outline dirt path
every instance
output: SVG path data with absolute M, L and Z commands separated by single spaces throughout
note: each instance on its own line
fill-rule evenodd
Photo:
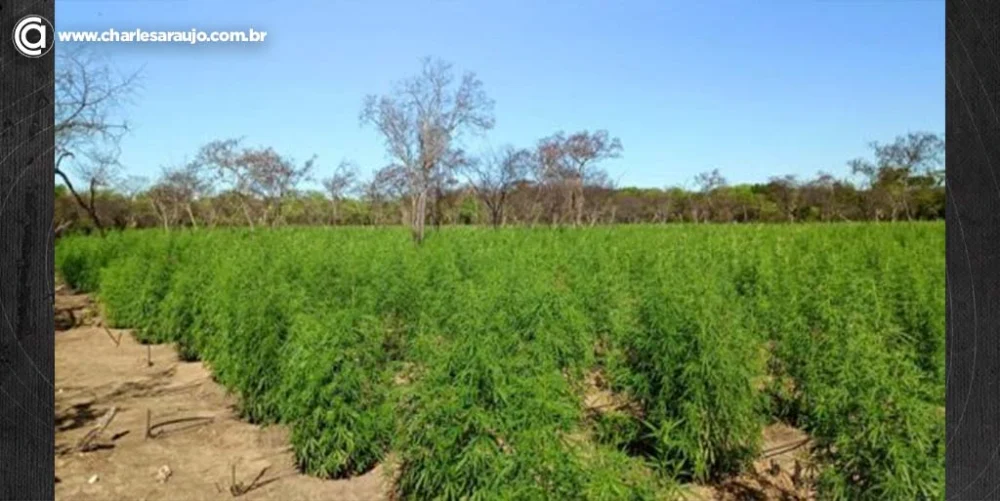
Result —
M 209 371 L 200 363 L 180 362 L 172 345 L 139 345 L 128 331 L 105 329 L 87 297 L 57 289 L 55 354 L 56 388 L 56 497 L 64 500 L 204 500 L 221 499 L 293 501 L 302 500 L 386 500 L 386 479 L 381 466 L 362 476 L 347 480 L 323 480 L 301 474 L 296 469 L 285 428 L 277 426 L 263 428 L 240 421 L 233 412 L 234 399 L 212 380 Z M 235 484 L 254 487 L 238 496 L 231 494 L 235 464 Z M 79 447 L 89 432 L 93 437 L 87 446 Z M 90 433 L 107 420 L 107 426 L 99 433 Z M 152 436 L 147 439 L 147 412 Z

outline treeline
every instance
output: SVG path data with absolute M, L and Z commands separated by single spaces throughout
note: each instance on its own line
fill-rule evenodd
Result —
M 945 196 L 940 170 L 928 168 L 940 165 L 943 141 L 933 134 L 913 133 L 885 145 L 873 144 L 875 161 L 855 160 L 849 163 L 850 173 L 862 177 L 861 183 L 823 173 L 811 179 L 800 180 L 790 175 L 755 184 L 729 184 L 717 170 L 701 174 L 694 179 L 695 188 L 656 188 L 614 187 L 602 171 L 581 187 L 577 177 L 531 176 L 531 163 L 539 161 L 524 150 L 500 152 L 498 164 L 522 154 L 522 175 L 505 183 L 486 181 L 488 160 L 466 170 L 465 180 L 456 175 L 435 192 L 424 220 L 429 225 L 579 225 L 694 222 L 703 223 L 885 221 L 943 219 Z M 160 228 L 302 225 L 410 225 L 413 205 L 401 176 L 388 168 L 376 172 L 370 179 L 360 180 L 351 164 L 344 163 L 322 181 L 325 191 L 303 189 L 299 186 L 314 175 L 312 161 L 299 166 L 268 149 L 237 150 L 238 140 L 213 142 L 202 149 L 198 160 L 180 168 L 166 170 L 157 181 L 145 187 L 133 179 L 110 188 L 97 187 L 77 200 L 62 186 L 57 187 L 55 214 L 57 229 L 89 232 L 96 228 L 94 217 L 106 228 Z
M 695 176 L 693 187 L 651 188 L 617 187 L 601 164 L 624 154 L 622 141 L 603 130 L 553 134 L 527 146 L 512 146 L 476 153 L 468 151 L 469 138 L 482 137 L 495 127 L 494 104 L 473 72 L 456 77 L 449 63 L 426 58 L 419 73 L 395 84 L 391 93 L 364 98 L 359 119 L 382 139 L 389 164 L 362 180 L 355 165 L 345 160 L 329 173 L 319 173 L 314 158 L 300 164 L 269 147 L 247 147 L 241 139 L 216 140 L 201 147 L 191 162 L 165 169 L 155 181 L 125 176 L 118 160 L 121 139 L 129 129 L 127 122 L 111 122 L 112 111 L 130 96 L 135 76 L 116 81 L 107 66 L 72 51 L 63 54 L 57 67 L 56 173 L 63 185 L 56 194 L 56 232 L 103 230 L 110 228 L 318 225 L 407 225 L 417 243 L 423 240 L 425 227 L 455 224 L 526 225 L 589 225 L 626 223 L 717 222 L 776 222 L 937 219 L 944 216 L 943 137 L 930 132 L 911 132 L 885 144 L 872 143 L 872 158 L 851 160 L 844 178 L 821 172 L 813 178 L 775 177 L 763 183 L 730 185 L 717 169 Z M 306 188 L 316 180 L 321 190 Z

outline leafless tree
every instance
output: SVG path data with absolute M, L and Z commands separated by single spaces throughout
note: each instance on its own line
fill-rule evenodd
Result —
M 357 166 L 353 163 L 344 159 L 338 165 L 333 174 L 329 177 L 324 179 L 322 183 L 331 201 L 333 213 L 331 223 L 336 225 L 339 221 L 339 207 L 343 198 L 354 191 L 357 187 Z
M 196 201 L 209 194 L 211 189 L 211 182 L 206 178 L 206 174 L 199 164 L 194 161 L 177 167 L 163 169 L 162 175 L 158 185 L 165 194 L 169 194 L 169 203 L 182 210 L 187 216 L 192 227 L 197 228 L 198 224 L 193 209 L 193 205 Z
M 281 209 L 286 197 L 292 195 L 300 183 L 308 179 L 314 165 L 315 157 L 298 166 L 291 160 L 281 156 L 271 148 L 240 148 L 241 138 L 214 141 L 203 146 L 194 161 L 194 168 L 201 169 L 214 173 L 215 180 L 222 183 L 237 196 L 249 226 L 253 229 L 255 224 L 251 209 L 252 202 L 259 201 L 263 203 L 264 209 L 259 218 L 262 223 L 278 224 L 281 220 Z
M 599 168 L 599 163 L 603 160 L 620 157 L 623 149 L 621 142 L 617 137 L 611 138 L 606 130 L 591 132 L 584 130 L 568 137 L 563 144 L 563 147 L 574 183 L 571 202 L 575 213 L 575 225 L 581 225 L 584 211 L 584 187 L 607 178 L 606 172 Z
M 530 151 L 507 145 L 495 151 L 488 152 L 475 162 L 469 162 L 465 169 L 471 185 L 477 196 L 489 210 L 490 223 L 495 228 L 501 227 L 505 220 L 505 208 L 511 193 L 518 183 L 526 179 L 532 168 L 532 156 Z
M 443 162 L 457 147 L 457 143 L 464 133 L 479 133 L 490 129 L 494 126 L 493 101 L 486 96 L 482 82 L 472 73 L 465 73 L 455 87 L 451 64 L 427 58 L 423 61 L 422 70 L 418 75 L 397 84 L 392 94 L 379 97 L 371 94 L 365 98 L 360 118 L 361 124 L 372 124 L 384 140 L 389 155 L 394 165 L 404 168 L 411 204 L 410 223 L 414 240 L 418 243 L 423 242 L 427 203 L 440 169 L 446 167 Z
M 543 193 L 549 200 L 549 209 L 553 223 L 560 221 L 567 215 L 571 215 L 573 224 L 578 226 L 583 222 L 585 202 L 585 188 L 607 178 L 607 173 L 598 167 L 602 160 L 621 157 L 622 147 L 619 138 L 611 138 L 607 131 L 600 130 L 595 132 L 583 131 L 567 136 L 562 131 L 540 140 L 536 148 L 537 172 L 536 176 L 543 187 Z
M 254 219 L 251 213 L 250 205 L 253 194 L 253 182 L 247 170 L 240 163 L 240 153 L 238 149 L 243 138 L 232 138 L 223 140 L 215 140 L 201 147 L 194 162 L 201 169 L 212 174 L 213 182 L 220 183 L 237 199 L 249 227 L 254 229 Z
M 572 193 L 575 189 L 573 175 L 569 166 L 565 148 L 566 137 L 563 132 L 558 132 L 548 137 L 542 138 L 536 146 L 534 155 L 535 161 L 535 177 L 538 188 L 536 194 L 538 207 L 537 212 L 539 216 L 544 212 L 549 214 L 550 224 L 555 225 L 560 224 L 572 208 L 571 203 Z
M 158 216 L 165 231 L 169 231 L 172 224 L 179 219 L 177 211 L 178 205 L 175 201 L 180 198 L 172 186 L 166 185 L 161 182 L 153 185 L 145 194 L 157 216 Z
M 283 157 L 271 148 L 244 150 L 238 160 L 238 165 L 246 171 L 251 182 L 251 191 L 264 201 L 265 212 L 262 216 L 262 223 L 269 223 L 273 226 L 283 222 L 283 208 L 287 198 L 297 193 L 298 188 L 301 183 L 309 179 L 315 163 L 315 156 L 306 161 L 302 165 L 298 165 L 291 159 Z
M 116 117 L 135 92 L 139 81 L 139 72 L 124 76 L 118 75 L 105 60 L 86 50 L 75 48 L 67 48 L 57 52 L 55 82 L 55 149 L 56 157 L 55 174 L 60 177 L 78 203 L 89 215 L 100 232 L 104 234 L 104 225 L 94 205 L 95 191 L 109 186 L 117 174 L 120 141 L 129 130 L 127 122 Z M 90 200 L 86 202 L 76 189 L 67 173 L 64 162 L 69 162 L 78 176 L 89 186 Z
M 117 184 L 120 180 L 121 166 L 118 160 L 118 152 L 116 148 L 112 150 L 89 149 L 83 152 L 82 158 L 78 160 L 74 159 L 73 167 L 78 178 L 87 180 L 88 198 L 85 203 L 58 166 L 55 171 L 62 176 L 71 192 L 88 213 L 92 219 L 99 232 L 103 235 L 105 229 L 103 221 L 97 209 L 97 195 L 99 190 L 108 190 Z

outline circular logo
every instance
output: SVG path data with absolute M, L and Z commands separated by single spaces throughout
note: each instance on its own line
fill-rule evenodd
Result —
M 25 56 L 33 58 L 42 57 L 50 51 L 53 45 L 54 39 L 54 30 L 52 24 L 46 19 L 40 16 L 34 15 L 28 15 L 19 20 L 15 26 L 13 32 L 13 42 L 18 51 Z

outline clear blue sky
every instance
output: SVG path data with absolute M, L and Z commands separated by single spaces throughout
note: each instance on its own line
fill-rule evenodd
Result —
M 813 176 L 819 169 L 846 176 L 846 160 L 866 153 L 869 140 L 887 140 L 913 129 L 944 132 L 944 1 L 895 0 L 635 1 L 341 1 L 260 2 L 175 0 L 57 0 L 56 30 L 153 29 L 254 29 L 268 31 L 267 42 L 256 45 L 100 45 L 124 71 L 144 64 L 144 87 L 127 114 L 135 129 L 124 141 L 122 159 L 131 174 L 155 177 L 160 166 L 189 160 L 200 145 L 217 138 L 246 136 L 249 144 L 268 145 L 301 161 L 317 153 L 319 177 L 328 174 L 343 157 L 356 161 L 366 173 L 387 163 L 382 144 L 373 129 L 359 127 L 358 116 L 364 94 L 387 92 L 392 82 L 417 72 L 422 56 L 436 56 L 479 74 L 496 105 L 497 126 L 489 135 L 490 143 L 530 146 L 539 138 L 559 130 L 606 129 L 623 140 L 624 156 L 605 166 L 623 185 L 662 186 L 689 183 L 697 173 L 717 167 L 732 182 L 764 181 L 773 175 Z

